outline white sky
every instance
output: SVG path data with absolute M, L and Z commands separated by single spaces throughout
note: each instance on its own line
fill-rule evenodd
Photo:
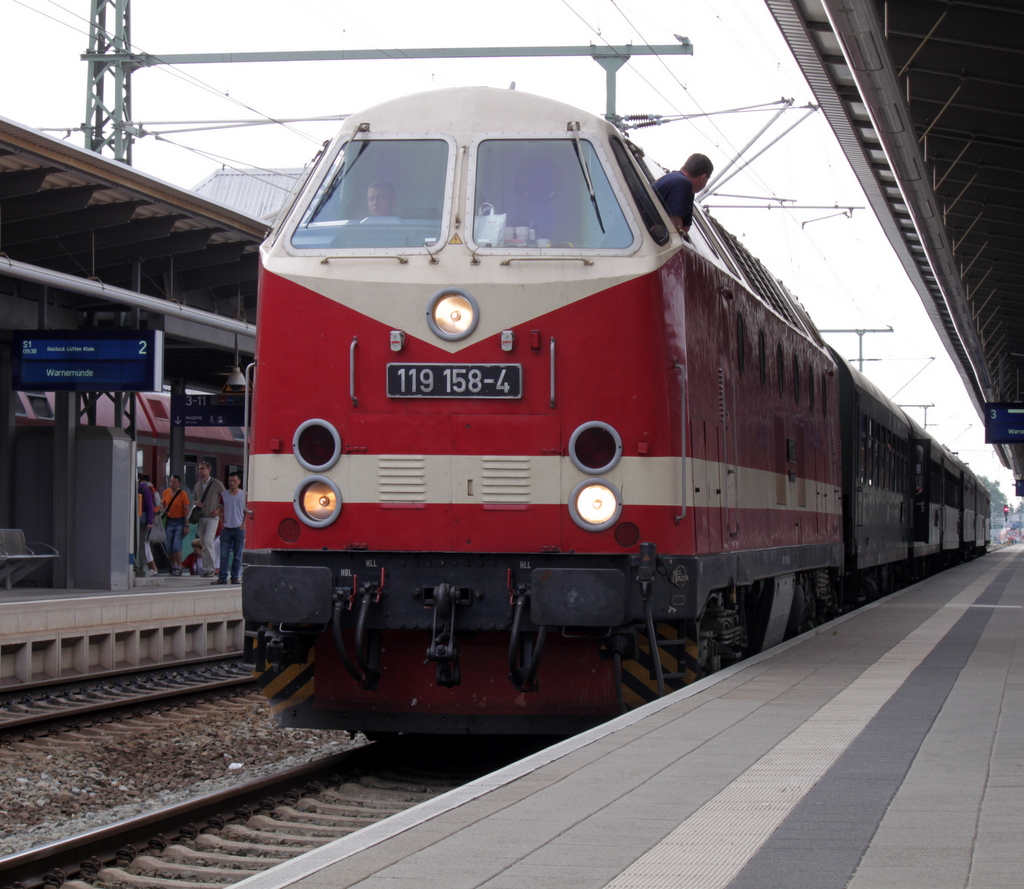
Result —
M 673 115 L 717 111 L 793 99 L 796 107 L 814 100 L 762 0 L 517 0 L 499 3 L 431 3 L 388 0 L 377 5 L 347 0 L 293 0 L 289 2 L 205 0 L 132 0 L 132 40 L 136 50 L 152 54 L 287 50 L 483 46 L 673 44 L 677 33 L 693 41 L 694 56 L 637 57 L 619 70 L 617 112 Z M 864 336 L 865 372 L 899 405 L 935 404 L 927 412 L 928 431 L 1013 497 L 1013 478 L 984 443 L 984 429 L 917 296 L 869 209 L 855 210 L 851 218 L 821 209 L 727 209 L 739 201 L 723 196 L 707 200 L 715 215 L 800 298 L 820 328 L 894 328 L 894 333 Z M 140 69 L 132 80 L 133 119 L 158 130 L 157 122 L 302 118 L 349 113 L 396 96 L 445 87 L 475 84 L 533 92 L 603 114 L 605 73 L 592 59 L 499 59 L 196 65 Z M 0 115 L 39 128 L 77 128 L 86 114 L 86 64 L 79 59 L 88 46 L 89 0 L 0 0 L 0 31 L 5 37 L 0 60 Z M 143 138 L 134 145 L 134 167 L 186 188 L 193 187 L 220 166 L 302 167 L 339 125 L 331 122 L 265 126 Z M 821 112 L 798 126 L 722 189 L 729 195 L 788 198 L 804 205 L 866 206 L 866 201 Z M 719 170 L 768 122 L 772 110 L 672 123 L 630 133 L 654 161 L 674 169 L 694 150 L 710 155 Z M 856 334 L 825 335 L 849 359 L 857 356 Z M 803 113 L 789 110 L 757 145 L 763 146 Z M 907 411 L 921 423 L 925 412 L 912 407 Z M 71 132 L 69 140 L 81 147 L 82 133 Z

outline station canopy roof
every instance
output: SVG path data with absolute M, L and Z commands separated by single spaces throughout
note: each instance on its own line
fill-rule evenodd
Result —
M 955 363 L 980 414 L 986 401 L 1021 402 L 1021 372 L 1024 368 L 1024 3 L 1012 0 L 765 0 L 831 125 L 869 201 Z M 1024 475 L 1024 445 L 1001 446 L 1001 456 L 1019 479 Z
M 219 389 L 233 365 L 236 347 L 243 367 L 254 350 L 258 247 L 270 224 L 140 172 L 125 165 L 0 117 L 0 332 L 17 329 L 133 326 L 132 311 L 138 309 L 140 326 L 165 329 L 165 369 L 167 380 L 182 379 L 191 387 Z

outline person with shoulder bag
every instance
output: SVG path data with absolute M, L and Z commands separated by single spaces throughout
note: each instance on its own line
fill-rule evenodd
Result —
M 200 511 L 197 522 L 198 526 L 197 536 L 202 541 L 204 556 L 204 577 L 215 577 L 219 566 L 218 549 L 214 544 L 219 517 L 221 513 L 220 498 L 225 489 L 224 484 L 212 477 L 210 463 L 203 461 L 198 466 L 198 478 L 193 491 L 193 499 Z
M 172 576 L 182 576 L 182 545 L 186 528 L 186 520 L 189 514 L 190 501 L 188 495 L 181 487 L 181 477 L 176 474 L 170 477 L 169 486 L 163 493 L 160 511 L 167 518 L 165 547 L 170 558 Z

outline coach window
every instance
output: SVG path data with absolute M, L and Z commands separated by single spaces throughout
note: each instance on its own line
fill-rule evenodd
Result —
M 872 425 L 873 430 L 872 441 L 872 447 L 873 453 L 871 466 L 872 470 L 872 481 L 875 486 L 880 486 L 881 484 L 883 454 L 881 437 L 883 432 L 876 421 Z
M 875 432 L 873 441 L 874 451 L 874 484 L 880 489 L 884 489 L 885 462 L 884 439 L 884 429 L 876 422 L 874 426 Z
M 828 412 L 827 397 L 827 377 L 825 373 L 822 373 L 821 378 L 821 400 L 823 415 L 827 416 Z
M 793 370 L 793 386 L 794 400 L 797 405 L 800 401 L 800 387 L 799 364 L 798 358 L 795 353 L 792 360 Z
M 634 236 L 596 149 L 590 141 L 582 138 L 551 138 L 547 139 L 485 139 L 476 146 L 472 178 L 472 239 L 476 247 L 495 247 L 509 249 L 538 248 L 542 250 L 624 250 L 633 246 Z
M 440 240 L 447 202 L 445 198 L 454 167 L 449 142 L 444 138 L 400 139 L 373 139 L 359 138 L 350 142 L 344 147 L 291 237 L 291 246 L 302 249 L 431 247 Z
M 184 473 L 183 486 L 187 493 L 192 492 L 198 478 L 198 474 L 197 470 L 199 459 L 197 455 L 193 454 L 186 454 L 184 458 Z
M 944 495 L 943 482 L 944 476 L 943 469 L 940 463 L 931 462 L 929 477 L 930 490 L 929 493 L 931 502 L 936 504 L 944 502 Z M 936 514 L 936 523 L 939 517 Z
M 881 432 L 877 423 L 872 422 L 872 431 L 871 442 L 872 454 L 870 462 L 871 474 L 870 483 L 876 486 L 880 483 L 881 465 L 881 446 L 880 438 Z
M 812 412 L 815 405 L 815 374 L 813 366 L 809 364 L 808 369 L 808 388 L 809 408 Z
M 781 397 L 785 392 L 785 363 L 782 345 L 778 343 L 777 348 L 777 376 L 778 390 Z
M 766 342 L 764 331 L 760 329 L 758 338 L 759 354 L 759 370 L 761 387 L 765 387 L 766 382 L 767 373 Z
M 861 414 L 860 444 L 860 480 L 862 485 L 867 484 L 868 472 L 867 468 L 868 454 L 868 425 L 869 421 L 866 415 Z
M 873 476 L 872 470 L 873 448 L 872 423 L 870 417 L 865 417 L 865 437 L 864 441 L 865 465 L 865 485 L 872 486 Z
M 745 369 L 745 328 L 742 313 L 737 312 L 736 323 L 737 353 L 737 363 L 741 375 Z
M 891 430 L 887 429 L 886 434 L 887 473 L 887 485 L 890 490 L 895 490 L 895 453 L 893 443 L 893 434 Z
M 880 484 L 884 489 L 889 490 L 891 486 L 891 448 L 890 431 L 887 427 L 883 427 L 881 434 L 880 446 L 882 457 L 881 475 Z
M 28 392 L 26 394 L 34 415 L 37 420 L 55 420 L 55 413 L 45 393 Z
M 875 483 L 880 489 L 884 488 L 885 482 L 885 460 L 884 437 L 885 430 L 876 421 L 875 426 L 874 448 L 875 456 L 874 462 L 875 472 Z

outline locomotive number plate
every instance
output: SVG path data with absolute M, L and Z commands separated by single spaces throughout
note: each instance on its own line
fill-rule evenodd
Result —
M 522 397 L 522 364 L 458 364 L 426 363 L 420 364 L 392 363 L 387 365 L 387 396 L 393 398 L 452 398 L 517 399 Z

